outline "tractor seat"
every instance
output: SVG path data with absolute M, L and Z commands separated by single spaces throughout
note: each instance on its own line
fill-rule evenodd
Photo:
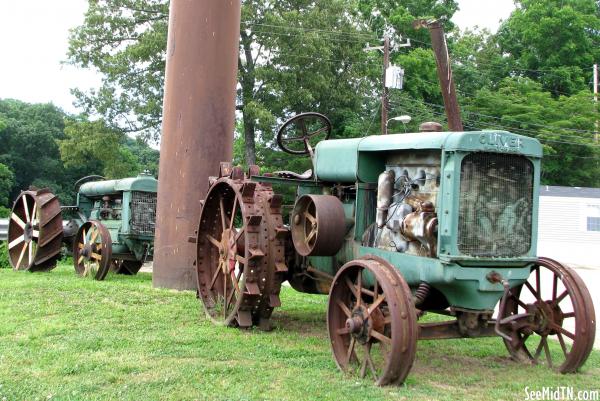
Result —
M 308 180 L 312 178 L 313 176 L 313 172 L 312 170 L 308 170 L 301 174 L 289 171 L 280 171 L 274 172 L 274 176 L 275 175 L 280 178 L 289 179 L 304 180 Z

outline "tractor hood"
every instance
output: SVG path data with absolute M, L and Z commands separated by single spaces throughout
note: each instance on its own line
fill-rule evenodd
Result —
M 79 188 L 79 193 L 87 197 L 94 197 L 115 194 L 126 191 L 157 192 L 157 185 L 158 181 L 150 175 L 140 174 L 139 176 L 117 180 L 110 180 L 85 183 Z
M 523 155 L 534 158 L 541 158 L 543 154 L 542 146 L 537 139 L 514 134 L 506 131 L 475 131 L 473 132 L 443 132 L 382 135 L 359 138 L 323 141 L 317 145 L 315 155 L 315 174 L 319 180 L 333 182 L 376 182 L 379 174 L 385 169 L 384 160 L 380 152 L 408 150 L 426 150 L 437 149 L 448 152 L 453 151 L 507 153 Z

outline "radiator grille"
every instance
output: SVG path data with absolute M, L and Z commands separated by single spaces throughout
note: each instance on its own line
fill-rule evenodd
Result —
M 461 183 L 458 240 L 458 250 L 465 255 L 480 257 L 515 257 L 525 255 L 531 248 L 532 236 L 533 187 L 534 173 L 533 163 L 523 156 L 488 153 L 473 153 L 464 158 L 461 168 Z
M 138 235 L 154 235 L 156 215 L 156 207 L 157 197 L 156 193 L 138 192 L 132 192 L 131 209 L 131 233 Z

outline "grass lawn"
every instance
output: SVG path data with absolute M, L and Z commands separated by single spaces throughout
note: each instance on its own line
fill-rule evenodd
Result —
M 419 343 L 416 362 L 406 384 L 401 387 L 377 388 L 369 381 L 345 376 L 337 370 L 330 351 L 325 324 L 326 297 L 305 295 L 285 287 L 282 297 L 283 307 L 276 311 L 273 318 L 276 329 L 270 333 L 216 327 L 205 319 L 201 304 L 194 293 L 152 289 L 150 274 L 143 274 L 133 277 L 109 275 L 103 283 L 75 277 L 72 267 L 62 266 L 48 274 L 17 273 L 6 269 L 0 271 L 0 400 L 192 400 L 403 400 L 414 399 L 525 400 L 525 386 L 535 390 L 547 386 L 573 386 L 575 391 L 600 389 L 600 353 L 594 352 L 579 375 L 561 375 L 540 366 L 524 366 L 510 360 L 500 339 L 452 340 Z

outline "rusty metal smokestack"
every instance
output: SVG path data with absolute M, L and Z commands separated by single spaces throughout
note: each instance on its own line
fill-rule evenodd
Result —
M 461 113 L 456 94 L 455 87 L 445 33 L 441 22 L 437 21 L 418 20 L 413 23 L 414 28 L 420 28 L 424 27 L 428 28 L 430 32 L 433 50 L 435 54 L 439 81 L 445 107 L 446 114 L 450 131 L 464 131 L 461 117 Z
M 200 200 L 204 199 L 208 185 L 208 176 L 218 175 L 219 163 L 223 161 L 231 161 L 234 128 L 241 7 L 240 0 L 171 0 L 167 55 L 161 148 L 153 276 L 153 286 L 180 289 L 196 289 L 196 276 L 194 264 L 196 247 L 187 240 L 197 227 L 200 210 Z

